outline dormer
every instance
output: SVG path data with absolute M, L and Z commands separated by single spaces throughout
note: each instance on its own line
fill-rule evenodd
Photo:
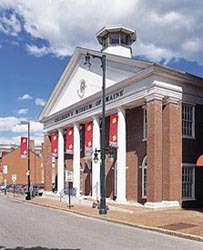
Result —
M 102 50 L 101 51 L 106 53 L 118 55 L 131 58 L 132 56 L 132 51 L 131 46 L 136 40 L 136 34 L 134 30 L 125 27 L 121 25 L 115 25 L 113 26 L 107 26 L 103 27 L 100 31 L 98 31 L 96 35 L 99 42 L 102 46 Z

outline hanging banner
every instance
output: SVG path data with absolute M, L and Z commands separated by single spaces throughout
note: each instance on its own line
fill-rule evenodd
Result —
M 119 146 L 117 144 L 117 136 L 118 120 L 118 116 L 117 114 L 114 114 L 110 115 L 110 123 L 109 138 L 109 146 L 115 147 Z
M 26 159 L 28 155 L 28 147 L 27 143 L 28 143 L 27 137 L 21 137 L 20 151 L 20 155 L 22 159 Z
M 73 154 L 73 148 L 74 132 L 74 128 L 67 128 L 66 131 L 66 153 L 71 154 Z
M 54 133 L 51 133 L 51 154 L 53 157 L 57 157 L 58 155 L 58 134 L 56 132 L 52 132 Z
M 89 122 L 85 123 L 85 155 L 88 152 L 92 152 L 92 144 L 93 128 L 93 122 Z

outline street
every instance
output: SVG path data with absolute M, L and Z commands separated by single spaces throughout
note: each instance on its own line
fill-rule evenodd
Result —
M 131 250 L 135 249 L 144 250 L 156 250 L 160 249 L 169 250 L 175 249 L 182 250 L 189 250 L 193 249 L 198 250 L 203 249 L 203 243 L 179 238 L 126 226 L 98 220 L 69 213 L 62 211 L 30 204 L 9 199 L 1 196 L 0 201 L 0 249 L 16 249 L 18 247 L 28 248 L 37 247 L 49 249 L 53 248 L 57 249 L 90 250 L 100 249 L 105 250 L 109 249 L 124 250 Z

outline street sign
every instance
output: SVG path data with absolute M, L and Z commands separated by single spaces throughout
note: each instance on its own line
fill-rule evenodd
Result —
M 67 170 L 65 170 L 65 180 L 68 182 L 72 182 L 73 180 L 73 171 Z
M 3 165 L 3 174 L 8 174 L 8 166 L 7 165 Z
M 16 182 L 17 178 L 17 175 L 16 174 L 12 174 L 12 181 L 15 182 Z

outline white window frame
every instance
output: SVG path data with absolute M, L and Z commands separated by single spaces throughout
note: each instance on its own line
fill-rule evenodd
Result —
M 187 196 L 183 197 L 183 192 L 182 195 L 182 200 L 185 201 L 195 200 L 195 170 L 196 166 L 195 164 L 187 163 L 183 163 L 182 166 L 182 180 L 183 178 L 183 168 L 188 169 L 186 168 L 191 169 L 192 169 L 192 190 L 191 194 L 192 193 L 191 197 L 188 196 L 187 198 Z M 183 185 L 183 179 L 182 181 L 182 187 Z
M 142 199 L 146 199 L 147 197 L 147 181 L 145 182 L 144 179 L 145 175 L 147 179 L 147 156 L 145 156 L 143 160 L 141 168 L 142 170 L 142 191 L 141 189 L 142 193 Z M 146 183 L 146 188 L 145 190 L 145 185 Z
M 182 108 L 182 137 L 185 138 L 191 139 L 195 139 L 195 106 L 193 104 L 183 103 Z M 192 134 L 190 135 L 184 135 L 183 124 L 184 122 L 183 117 L 183 113 L 184 107 L 191 107 L 192 109 L 192 132 L 191 130 Z
M 143 107 L 143 141 L 146 141 L 147 139 L 147 111 L 146 107 Z

